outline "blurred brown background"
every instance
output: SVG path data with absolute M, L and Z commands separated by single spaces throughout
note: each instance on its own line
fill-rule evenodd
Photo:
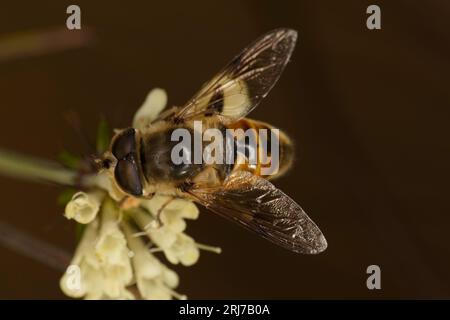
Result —
M 89 136 L 94 138 L 96 125 L 102 113 L 115 128 L 129 125 L 133 114 L 151 88 L 158 86 L 168 90 L 170 104 L 182 104 L 207 80 L 246 45 L 268 30 L 282 26 L 299 30 L 299 42 L 292 60 L 278 84 L 251 117 L 267 121 L 287 131 L 296 142 L 298 159 L 293 171 L 275 183 L 301 204 L 326 235 L 330 248 L 319 256 L 296 255 L 273 245 L 207 211 L 188 226 L 188 233 L 200 242 L 218 245 L 224 249 L 221 256 L 203 252 L 199 262 L 191 268 L 177 267 L 181 277 L 180 292 L 196 298 L 450 298 L 449 189 L 450 146 L 448 142 L 450 50 L 450 4 L 442 1 L 257 1 L 142 1 L 138 2 L 76 1 L 82 11 L 82 27 L 95 32 L 95 41 L 88 47 L 28 57 L 0 61 L 0 105 L 1 111 L 0 146 L 51 159 L 63 148 L 84 152 L 77 137 L 64 120 L 64 113 L 71 109 L 78 113 Z M 1 218 L 39 238 L 71 251 L 75 247 L 73 224 L 62 217 L 63 209 L 55 203 L 60 189 L 0 177 Z M 0 246 L 0 298 L 64 298 L 58 287 L 60 273 Z M 65 26 L 67 1 L 45 1 L 33 2 L 18 1 L 0 5 L 0 37 L 19 31 L 34 31 Z M 382 291 L 369 291 L 366 287 L 366 267 L 372 264 L 380 265 L 382 273 Z M 377 3 L 382 9 L 382 30 L 371 31 L 366 28 L 366 7 Z

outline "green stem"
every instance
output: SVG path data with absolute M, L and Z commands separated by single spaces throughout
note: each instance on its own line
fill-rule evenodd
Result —
M 7 176 L 29 180 L 52 182 L 59 184 L 72 186 L 74 185 L 78 174 L 73 170 L 65 168 L 57 163 L 32 157 L 22 155 L 6 150 L 0 149 L 0 173 Z

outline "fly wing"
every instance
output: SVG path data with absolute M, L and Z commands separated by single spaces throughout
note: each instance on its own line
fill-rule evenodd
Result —
M 276 29 L 264 35 L 247 47 L 238 55 L 210 81 L 204 85 L 201 89 L 185 106 L 179 108 L 169 115 L 180 122 L 195 119 L 200 119 L 204 117 L 219 116 L 224 123 L 232 123 L 245 116 L 259 104 L 261 100 L 265 97 L 276 83 L 289 60 L 297 39 L 297 31 L 289 29 Z
M 264 238 L 282 247 L 294 252 L 308 254 L 317 254 L 327 249 L 327 242 L 321 231 L 297 203 L 267 180 L 244 171 L 237 171 L 229 176 L 222 186 L 210 188 L 198 186 L 189 191 L 191 195 L 210 210 L 246 228 L 255 232 Z

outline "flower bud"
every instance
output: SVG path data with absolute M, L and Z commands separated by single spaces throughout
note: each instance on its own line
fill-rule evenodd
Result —
M 66 218 L 75 220 L 80 223 L 85 224 L 92 222 L 95 218 L 99 210 L 102 200 L 104 196 L 102 192 L 91 192 L 87 193 L 83 192 L 77 192 L 67 204 L 65 210 L 65 214 Z

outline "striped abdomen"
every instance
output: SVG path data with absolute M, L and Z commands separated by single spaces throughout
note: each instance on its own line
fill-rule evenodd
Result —
M 256 175 L 261 176 L 267 179 L 271 179 L 276 178 L 284 174 L 292 165 L 294 157 L 294 149 L 292 141 L 286 134 L 279 130 L 273 132 L 274 127 L 266 123 L 246 118 L 227 126 L 228 129 L 241 129 L 252 137 L 247 138 L 245 145 L 247 158 L 253 151 L 256 156 L 254 163 L 249 163 L 248 158 L 245 163 L 235 164 L 233 170 L 244 170 Z M 272 141 L 272 134 L 278 138 L 278 147 L 276 141 Z M 253 138 L 256 143 L 249 143 Z M 274 148 L 278 148 L 278 155 L 276 150 Z M 275 161 L 278 157 L 278 162 Z

